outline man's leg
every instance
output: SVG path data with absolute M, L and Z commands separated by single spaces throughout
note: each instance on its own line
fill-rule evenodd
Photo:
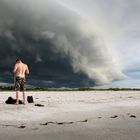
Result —
M 26 98 L 25 91 L 23 91 L 23 104 L 26 104 Z
M 26 104 L 26 100 L 25 89 L 25 79 L 23 77 L 21 84 L 21 89 L 23 93 L 23 104 L 25 105 Z
M 19 103 L 18 92 L 17 90 L 16 92 L 16 105 L 20 104 Z

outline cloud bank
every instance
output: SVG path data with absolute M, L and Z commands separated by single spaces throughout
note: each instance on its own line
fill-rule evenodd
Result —
M 41 1 L 27 0 L 22 1 L 20 0 L 1 0 L 0 3 L 0 69 L 4 71 L 2 72 L 3 76 L 1 80 L 5 81 L 12 80 L 8 77 L 13 76 L 8 72 L 11 71 L 12 65 L 17 57 L 20 57 L 25 62 L 29 65 L 31 72 L 29 79 L 29 84 L 33 85 L 46 86 L 84 86 L 106 84 L 119 79 L 123 77 L 122 70 L 119 66 L 116 60 L 112 55 L 112 51 L 106 45 L 101 37 L 90 22 L 84 18 L 77 12 L 66 6 L 58 1 L 52 0 L 39 0 Z

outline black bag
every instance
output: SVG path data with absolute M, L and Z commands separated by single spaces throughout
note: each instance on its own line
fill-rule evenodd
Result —
M 34 102 L 33 97 L 34 96 L 27 96 L 27 99 L 28 103 L 33 103 Z
M 11 97 L 10 97 L 4 102 L 7 104 L 15 104 L 16 103 L 16 99 L 14 99 Z M 22 102 L 23 101 L 19 100 L 19 104 L 22 104 Z

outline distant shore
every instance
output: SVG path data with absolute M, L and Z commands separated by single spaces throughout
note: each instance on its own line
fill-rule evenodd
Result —
M 88 87 L 73 88 L 64 87 L 60 88 L 50 87 L 52 88 L 48 87 L 29 87 L 25 90 L 30 91 L 140 91 L 140 88 L 95 88 L 93 87 L 94 88 Z M 14 90 L 14 86 L 0 86 L 0 91 L 12 91 Z

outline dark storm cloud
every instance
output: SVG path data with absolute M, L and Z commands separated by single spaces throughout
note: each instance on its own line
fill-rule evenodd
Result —
M 12 78 L 8 78 L 13 75 L 7 72 L 11 71 L 12 65 L 17 57 L 19 57 L 30 66 L 31 74 L 28 80 L 30 85 L 32 85 L 47 86 L 45 85 L 54 86 L 87 86 L 90 84 L 99 84 L 112 82 L 114 80 L 118 79 L 122 75 L 120 70 L 113 63 L 106 47 L 99 42 L 101 41 L 96 34 L 92 30 L 91 25 L 86 23 L 87 22 L 74 12 L 61 5 L 57 1 L 51 0 L 42 0 L 38 1 L 28 0 L 23 1 L 19 0 L 1 0 L 0 3 L 0 69 L 3 70 L 3 77 L 4 81 L 12 80 Z

